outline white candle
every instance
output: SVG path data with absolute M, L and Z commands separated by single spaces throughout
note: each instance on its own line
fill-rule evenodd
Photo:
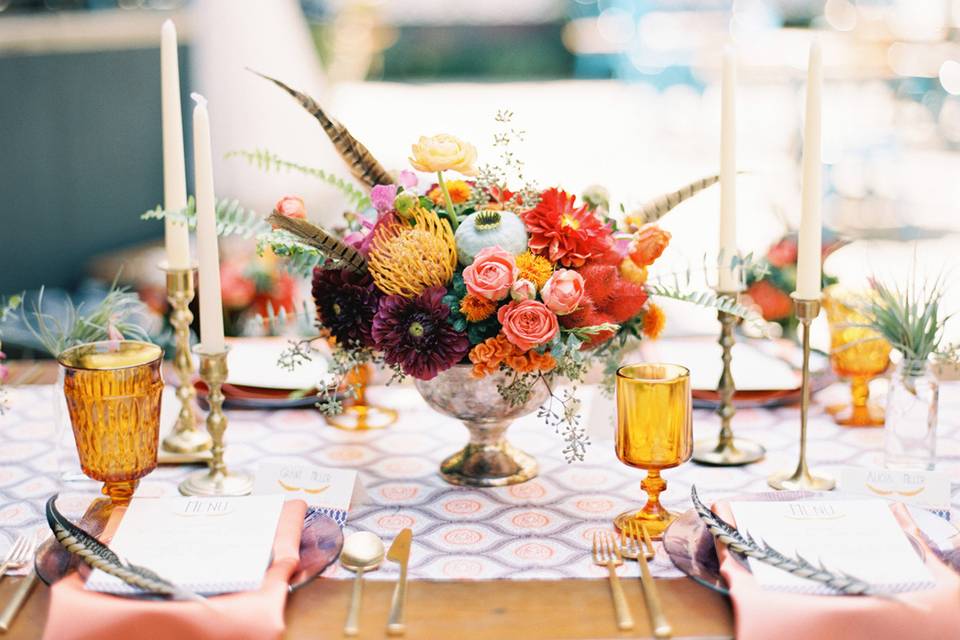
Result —
M 184 153 L 176 29 L 172 21 L 168 19 L 163 24 L 161 34 L 162 137 L 163 141 L 164 207 L 166 211 L 180 211 L 187 206 Z M 165 244 L 168 267 L 175 269 L 185 269 L 190 267 L 189 233 L 187 225 L 183 221 L 167 218 L 165 222 Z
M 736 160 L 735 53 L 729 46 L 724 52 L 722 61 L 720 163 L 720 187 L 721 191 L 719 253 L 720 257 L 718 287 L 719 291 L 728 292 L 739 290 L 739 284 L 736 276 L 738 269 L 732 268 L 732 262 L 738 254 L 736 235 Z
M 218 241 L 215 214 L 215 203 L 209 118 L 204 96 L 194 93 L 192 97 L 196 103 L 193 113 L 193 124 L 197 226 L 197 246 L 199 269 L 200 335 L 203 352 L 218 353 L 224 351 L 224 334 L 221 295 Z
M 806 110 L 803 145 L 801 221 L 799 235 L 796 297 L 803 299 L 819 299 L 821 290 L 821 238 L 822 234 L 821 213 L 821 105 L 822 65 L 820 46 L 816 42 L 810 47 L 806 100 Z

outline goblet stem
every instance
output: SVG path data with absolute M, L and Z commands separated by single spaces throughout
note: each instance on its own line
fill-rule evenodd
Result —
M 106 481 L 101 489 L 101 493 L 110 498 L 112 506 L 123 506 L 128 505 L 139 483 L 139 479 L 124 481 Z
M 662 477 L 659 470 L 651 469 L 641 483 L 641 488 L 647 493 L 647 502 L 641 510 L 643 514 L 653 518 L 659 518 L 669 514 L 660 501 L 660 495 L 666 488 L 666 482 Z
M 366 392 L 367 386 L 372 376 L 370 364 L 363 364 L 355 367 L 347 374 L 345 382 L 348 389 L 352 388 L 354 396 L 353 401 L 340 414 L 327 417 L 327 422 L 334 427 L 346 430 L 367 430 L 384 428 L 394 423 L 397 418 L 397 413 L 392 409 L 367 404 Z

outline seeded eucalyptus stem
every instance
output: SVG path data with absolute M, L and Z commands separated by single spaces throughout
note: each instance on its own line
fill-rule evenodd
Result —
M 451 227 L 451 232 L 456 232 L 458 225 L 457 215 L 449 192 L 443 177 L 442 171 L 438 171 L 437 173 L 438 179 L 438 183 L 445 198 L 447 217 Z

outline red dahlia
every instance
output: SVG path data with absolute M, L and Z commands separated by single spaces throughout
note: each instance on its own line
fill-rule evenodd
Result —
M 584 205 L 578 208 L 574 206 L 576 197 L 556 188 L 551 188 L 544 192 L 537 207 L 520 214 L 530 235 L 529 246 L 531 251 L 565 267 L 578 267 L 583 265 L 587 260 L 608 250 L 612 244 L 611 236 L 612 230 Z

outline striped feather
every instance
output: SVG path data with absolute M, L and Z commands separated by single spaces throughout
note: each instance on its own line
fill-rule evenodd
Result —
M 116 577 L 130 585 L 153 594 L 167 596 L 176 600 L 204 600 L 201 596 L 181 588 L 146 568 L 124 562 L 108 547 L 63 516 L 56 508 L 55 504 L 58 494 L 54 494 L 46 503 L 46 518 L 53 535 L 62 546 L 90 566 Z
M 637 228 L 657 221 L 676 206 L 719 181 L 719 175 L 712 175 L 694 181 L 675 191 L 663 194 L 649 201 L 628 215 L 625 220 L 627 224 Z
M 329 259 L 338 261 L 346 268 L 359 273 L 367 271 L 367 262 L 363 255 L 352 247 L 331 235 L 323 229 L 302 219 L 287 217 L 274 211 L 267 219 L 270 224 L 291 233 L 304 243 L 317 248 L 324 255 Z
M 394 184 L 394 179 L 364 146 L 341 124 L 328 116 L 313 98 L 294 89 L 279 80 L 252 70 L 255 74 L 274 83 L 296 99 L 302 107 L 312 115 L 320 124 L 356 179 L 371 188 L 379 184 Z

